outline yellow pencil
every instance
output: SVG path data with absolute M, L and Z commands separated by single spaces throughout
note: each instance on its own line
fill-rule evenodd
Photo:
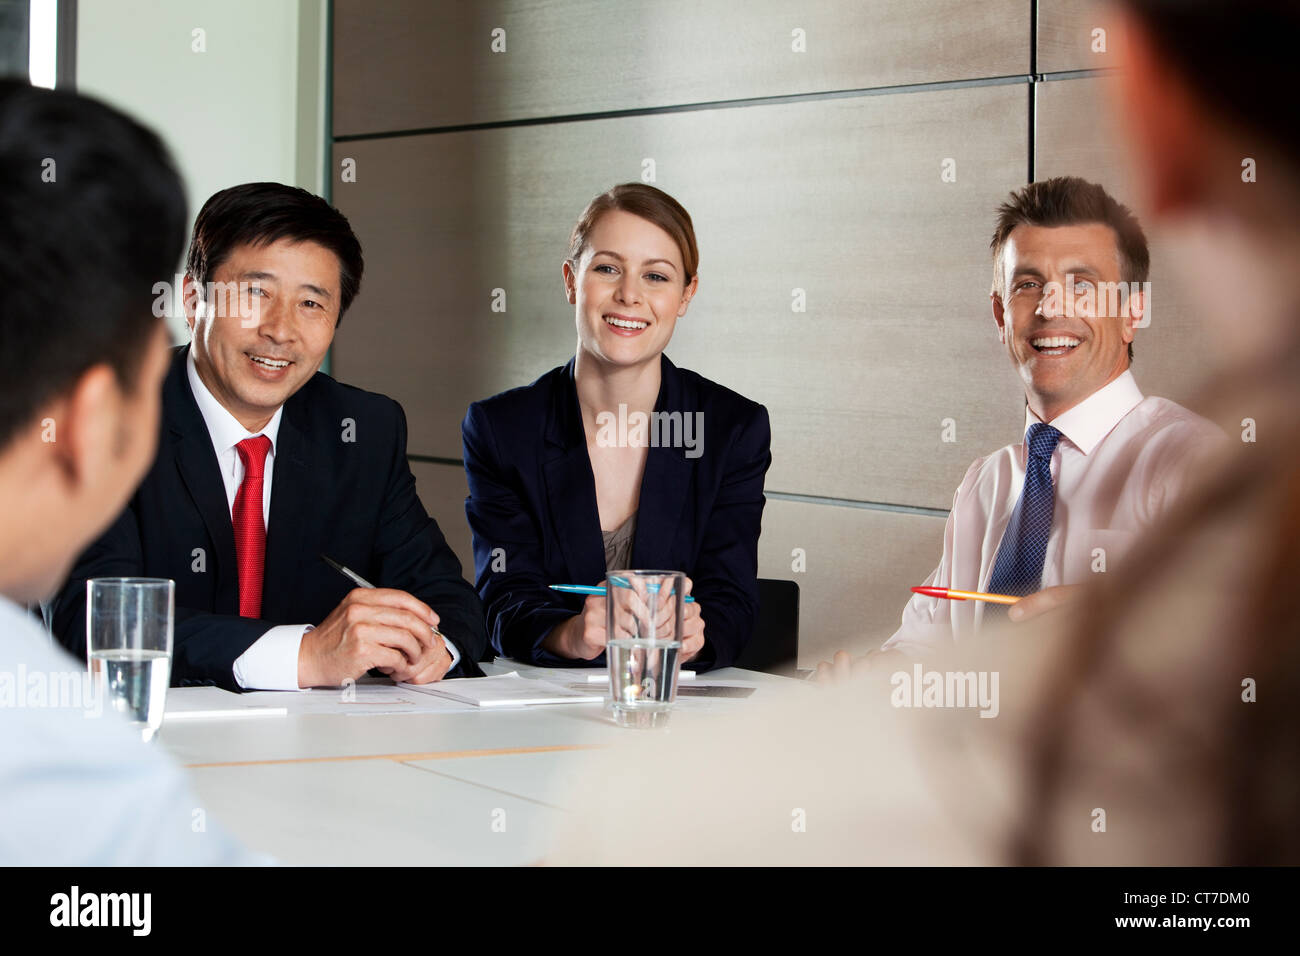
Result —
M 920 586 L 910 588 L 913 592 L 937 598 L 956 600 L 976 600 L 1005 605 L 1012 605 L 1022 599 L 1018 596 L 953 589 L 938 587 Z

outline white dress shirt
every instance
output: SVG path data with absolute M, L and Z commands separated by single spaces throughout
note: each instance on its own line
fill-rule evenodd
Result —
M 78 661 L 53 644 L 35 619 L 7 598 L 0 596 L 0 822 L 0 866 L 243 865 L 271 862 L 242 848 L 215 820 L 207 819 L 182 770 L 163 755 L 155 743 L 147 746 L 117 711 L 90 703 L 85 659 Z
M 233 521 L 233 506 L 245 469 L 236 447 L 242 441 L 263 434 L 272 444 L 265 461 L 263 483 L 263 511 L 264 527 L 268 532 L 275 457 L 283 406 L 277 409 L 265 427 L 259 433 L 251 433 L 221 405 L 199 378 L 192 349 L 187 356 L 188 380 L 214 448 Z M 233 677 L 243 689 L 298 690 L 298 660 L 302 637 L 314 626 L 309 624 L 274 625 L 254 642 L 233 664 Z M 448 671 L 456 666 L 460 658 L 459 651 L 449 639 L 444 638 L 445 645 L 452 658 Z
M 1049 423 L 1063 434 L 1049 464 L 1056 498 L 1040 587 L 1085 583 L 1091 574 L 1111 570 L 1139 533 L 1156 521 L 1193 478 L 1196 464 L 1226 439 L 1221 429 L 1167 399 L 1142 396 L 1130 371 L 1125 373 Z M 943 556 L 924 584 L 966 590 L 987 590 L 1001 541 L 1022 492 L 1026 473 L 1026 449 L 1023 440 L 973 462 L 957 490 L 945 529 Z M 975 635 L 985 608 L 984 602 L 945 600 L 915 594 L 905 607 L 900 628 L 881 647 L 914 655 Z M 1025 431 L 1040 419 L 1027 408 Z

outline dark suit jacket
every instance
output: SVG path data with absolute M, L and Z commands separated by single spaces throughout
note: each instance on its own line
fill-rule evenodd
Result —
M 548 590 L 551 583 L 598 584 L 606 572 L 593 475 L 570 362 L 527 385 L 471 405 L 461 428 L 470 495 L 466 509 L 474 540 L 477 585 L 486 610 L 490 640 L 500 654 L 532 663 L 572 666 L 583 665 L 551 654 L 540 647 L 549 629 L 580 611 L 583 597 Z M 699 456 L 688 457 L 686 448 L 650 447 L 642 482 L 632 555 L 635 568 L 681 570 L 691 577 L 706 627 L 704 650 L 689 666 L 701 669 L 731 665 L 750 639 L 757 610 L 757 550 L 764 504 L 763 480 L 771 459 L 767 409 L 690 371 L 677 368 L 664 356 L 656 411 L 702 412 L 704 429 Z M 494 549 L 506 568 L 493 571 Z
M 406 421 L 401 407 L 392 399 L 342 384 L 318 372 L 285 403 L 278 435 L 266 545 L 262 620 L 239 617 L 238 582 L 230 509 L 211 440 L 189 384 L 186 369 L 188 346 L 177 350 L 163 387 L 161 432 L 156 460 L 123 514 L 78 560 L 65 587 L 46 609 L 54 634 L 79 660 L 85 657 L 85 580 L 102 576 L 144 576 L 174 579 L 176 615 L 172 684 L 213 683 L 236 691 L 232 663 L 274 624 L 320 624 L 354 585 L 319 558 L 322 552 L 378 586 L 403 589 L 424 601 L 440 616 L 440 629 L 459 649 L 462 661 L 450 676 L 477 675 L 487 641 L 481 604 L 439 529 L 420 503 L 406 457 Z

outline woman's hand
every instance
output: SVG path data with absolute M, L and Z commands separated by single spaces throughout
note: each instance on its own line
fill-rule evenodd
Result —
M 688 662 L 698 656 L 704 645 L 704 635 L 705 627 L 700 604 L 696 602 L 683 602 L 682 647 L 682 663 Z M 693 585 L 692 580 L 688 576 L 685 580 L 685 595 L 690 595 Z
M 543 641 L 543 647 L 556 655 L 572 659 L 593 660 L 605 650 L 607 641 L 606 626 L 606 598 L 601 595 L 588 595 L 580 613 L 553 628 Z
M 705 624 L 699 602 L 685 602 L 685 597 L 691 594 L 693 583 L 689 577 L 685 577 L 681 606 L 683 610 L 681 632 L 676 636 L 682 645 L 681 649 L 682 663 L 686 663 L 696 657 L 703 648 Z M 656 639 L 668 640 L 672 637 L 674 621 L 671 604 L 666 602 L 659 605 L 652 622 L 648 620 L 649 610 L 644 600 L 644 595 L 633 594 L 626 597 L 625 601 L 632 613 L 632 622 L 630 627 L 634 629 L 638 618 L 648 626 L 652 623 Z
M 606 597 L 592 594 L 586 598 L 581 612 L 553 629 L 543 641 L 543 647 L 554 654 L 571 659 L 593 660 L 606 650 L 608 639 Z M 682 644 L 682 663 L 688 662 L 698 656 L 704 645 L 705 624 L 698 602 L 683 602 L 682 631 L 678 636 Z M 617 609 L 618 629 L 623 637 L 632 638 L 645 629 L 649 612 L 644 596 L 635 592 L 630 594 L 619 594 L 624 604 Z M 673 623 L 669 605 L 663 605 L 655 615 L 654 628 L 656 636 L 665 639 L 670 637 Z M 685 579 L 683 598 L 691 593 L 693 584 L 689 577 Z

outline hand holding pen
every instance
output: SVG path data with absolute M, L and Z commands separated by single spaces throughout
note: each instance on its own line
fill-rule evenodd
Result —
M 546 649 L 563 657 L 592 660 L 604 651 L 608 638 L 606 631 L 606 581 L 597 585 L 555 584 L 548 587 L 559 592 L 588 595 L 581 613 L 552 629 L 543 645 Z M 686 663 L 697 657 L 704 645 L 705 622 L 699 605 L 690 593 L 694 583 L 687 576 L 683 601 L 683 618 L 680 639 L 682 643 L 682 662 Z M 616 577 L 613 582 L 617 587 L 629 587 L 629 582 Z
M 427 604 L 407 592 L 396 589 L 377 588 L 351 570 L 321 554 L 321 558 L 357 585 L 321 624 L 303 636 L 299 653 L 300 686 L 336 686 L 346 679 L 356 679 L 373 669 L 400 682 L 426 683 L 443 677 L 453 662 L 438 626 L 439 617 Z

